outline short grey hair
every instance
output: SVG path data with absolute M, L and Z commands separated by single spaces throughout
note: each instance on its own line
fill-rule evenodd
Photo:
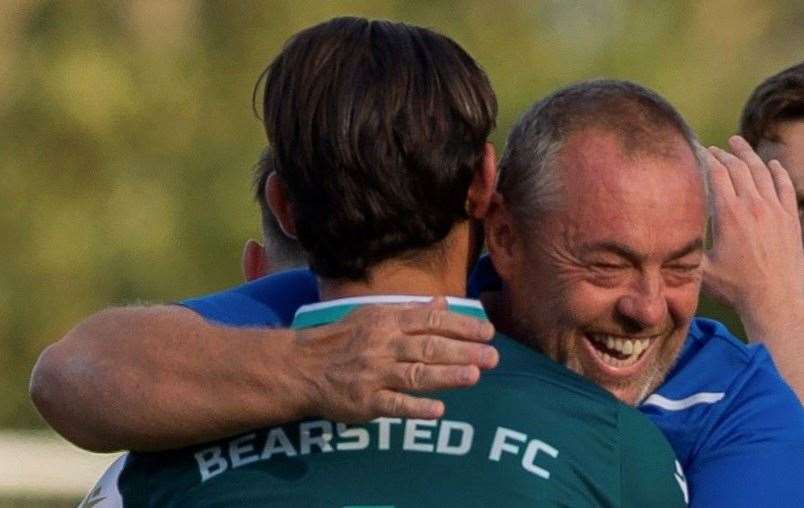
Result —
M 268 178 L 274 171 L 274 160 L 270 149 L 266 147 L 263 151 L 258 162 L 254 168 L 254 196 L 260 207 L 262 231 L 264 242 L 264 247 L 272 263 L 273 271 L 282 270 L 307 265 L 306 253 L 297 240 L 289 237 L 283 232 L 276 218 L 268 205 L 265 194 L 265 186 Z
M 708 169 L 705 152 L 691 128 L 673 106 L 655 92 L 632 82 L 617 80 L 592 80 L 577 83 L 558 90 L 535 104 L 517 121 L 508 138 L 500 163 L 499 190 L 513 214 L 518 218 L 529 222 L 542 212 L 558 208 L 565 203 L 557 158 L 563 145 L 572 134 L 588 128 L 597 128 L 617 135 L 627 153 L 638 152 L 666 153 L 668 147 L 667 132 L 676 132 L 682 136 L 692 151 L 703 177 L 704 189 L 708 200 Z

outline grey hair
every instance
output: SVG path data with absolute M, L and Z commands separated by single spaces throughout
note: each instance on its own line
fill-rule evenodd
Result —
M 666 153 L 668 146 L 665 134 L 669 131 L 680 133 L 692 151 L 703 178 L 705 193 L 709 202 L 708 173 L 705 151 L 692 130 L 679 113 L 664 99 L 656 93 L 632 82 L 616 80 L 592 80 L 577 83 L 558 90 L 535 104 L 517 121 L 508 138 L 500 163 L 499 190 L 514 215 L 520 219 L 530 222 L 543 212 L 556 209 L 566 204 L 557 158 L 564 144 L 570 135 L 583 129 L 595 127 L 616 134 L 621 141 L 626 152 L 645 151 L 649 150 L 655 153 Z
M 273 157 L 270 149 L 266 147 L 263 151 L 258 162 L 254 168 L 254 196 L 260 207 L 262 231 L 264 242 L 264 247 L 272 263 L 273 270 L 282 270 L 307 265 L 306 253 L 296 239 L 288 237 L 282 230 L 276 218 L 267 203 L 265 192 L 265 185 L 268 178 L 274 171 L 273 164 Z
M 284 270 L 307 265 L 306 254 L 297 240 L 289 237 L 283 232 L 277 220 L 268 206 L 261 208 L 262 218 L 262 226 L 264 242 L 264 247 L 272 263 L 272 271 Z

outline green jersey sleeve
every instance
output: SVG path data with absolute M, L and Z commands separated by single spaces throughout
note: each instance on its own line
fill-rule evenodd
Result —
M 660 430 L 651 423 L 649 419 L 631 407 L 623 406 L 620 412 L 621 466 L 621 491 L 622 507 L 627 508 L 648 506 L 658 508 L 682 507 L 687 506 L 689 498 L 686 479 L 680 464 L 677 460 L 671 447 Z

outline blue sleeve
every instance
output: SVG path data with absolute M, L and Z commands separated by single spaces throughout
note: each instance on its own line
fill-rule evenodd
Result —
M 308 269 L 296 269 L 273 274 L 230 289 L 204 296 L 182 300 L 179 304 L 197 313 L 208 320 L 231 326 L 289 326 L 297 309 L 303 305 L 318 302 L 319 298 L 316 278 Z
M 742 507 L 775 506 L 783 507 L 804 506 L 804 410 L 795 395 L 778 374 L 768 353 L 762 348 L 752 363 L 751 375 L 738 377 L 739 386 L 732 387 L 731 392 L 739 394 L 723 409 L 718 422 L 713 422 L 710 436 L 696 453 L 687 474 L 690 487 L 691 505 L 698 507 Z

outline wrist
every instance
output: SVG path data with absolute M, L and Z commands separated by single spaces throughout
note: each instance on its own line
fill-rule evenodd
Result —
M 299 419 L 304 411 L 303 400 L 299 395 L 299 385 L 296 372 L 298 365 L 295 349 L 296 330 L 267 328 L 227 328 L 224 336 L 227 343 L 237 350 L 228 358 L 241 358 L 236 364 L 236 371 L 226 378 L 234 387 L 226 391 L 233 397 L 227 401 L 221 401 L 222 405 L 230 404 L 243 420 L 244 428 L 252 428 L 282 424 Z
M 736 308 L 750 342 L 760 342 L 764 343 L 776 341 L 789 341 L 802 342 L 801 338 L 796 339 L 797 335 L 804 337 L 804 299 L 798 298 L 791 298 L 786 300 L 764 301 L 754 305 L 747 303 Z
M 275 360 L 282 364 L 283 390 L 285 397 L 285 406 L 294 420 L 318 415 L 320 411 L 320 377 L 324 374 L 321 369 L 321 359 L 327 355 L 316 349 L 318 329 L 310 329 L 300 330 L 288 329 L 283 341 L 285 342 L 281 357 Z

